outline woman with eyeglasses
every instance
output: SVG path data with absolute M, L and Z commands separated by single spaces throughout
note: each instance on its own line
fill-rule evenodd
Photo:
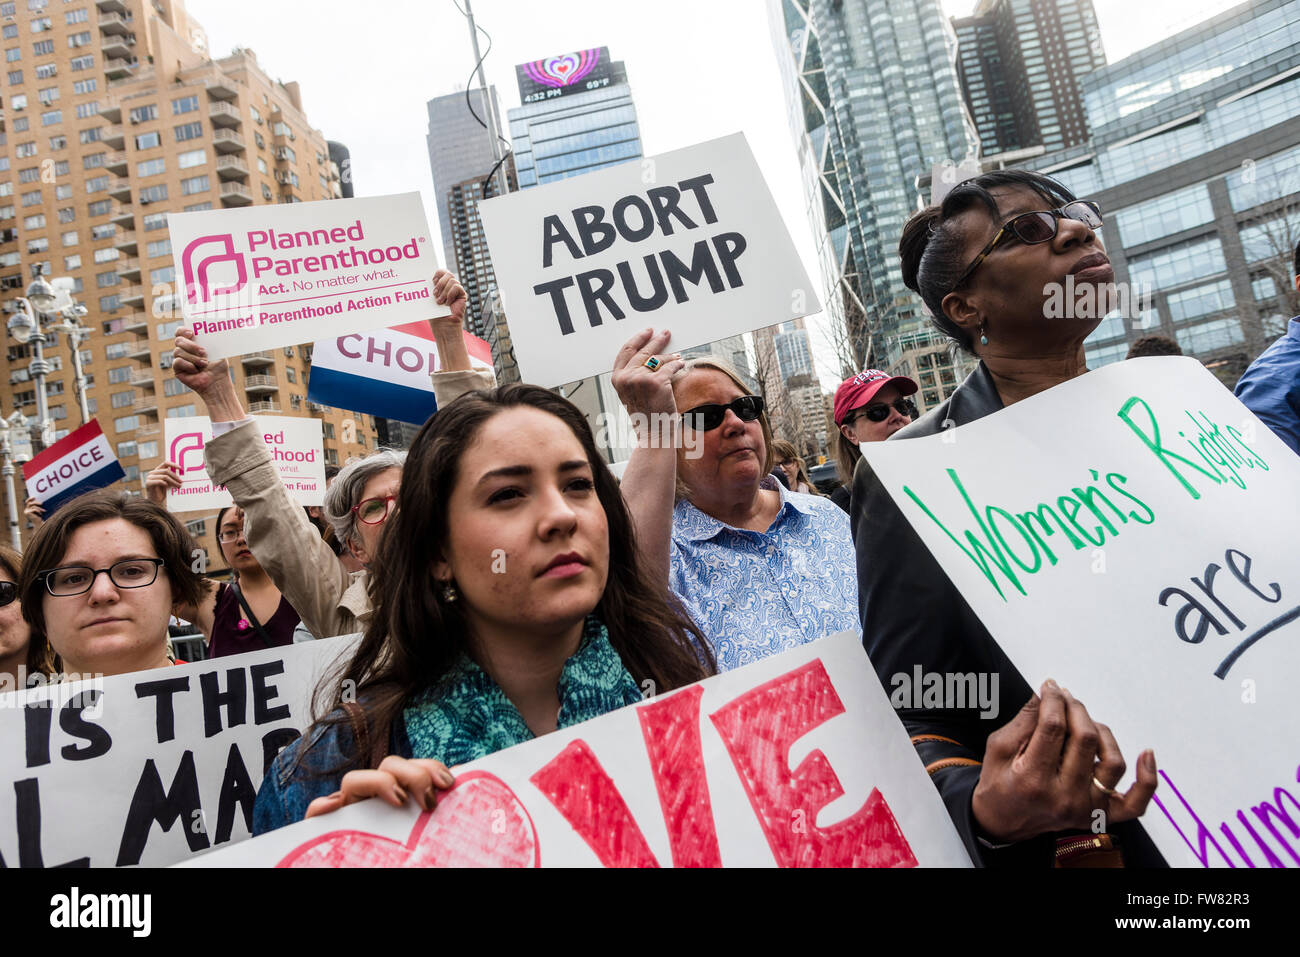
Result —
M 821 496 L 820 492 L 812 482 L 807 472 L 806 465 L 793 444 L 784 440 L 776 440 L 772 443 L 776 468 L 780 470 L 780 474 L 773 472 L 779 478 L 784 475 L 786 486 L 790 491 Z
M 883 441 L 912 422 L 917 416 L 916 406 L 909 397 L 919 391 L 916 382 L 905 376 L 891 376 L 879 370 L 870 369 L 848 378 L 838 387 L 834 397 L 833 418 L 839 429 L 836 448 L 837 473 L 842 484 L 831 494 L 831 500 L 848 513 L 854 469 L 862 456 L 859 446 L 864 442 Z
M 625 469 L 621 489 L 636 522 L 637 536 L 649 562 L 685 604 L 712 645 L 720 671 L 730 669 L 858 625 L 855 612 L 856 580 L 848 518 L 825 498 L 790 492 L 769 476 L 774 464 L 773 440 L 762 397 L 753 395 L 740 377 L 720 361 L 708 358 L 685 361 L 678 355 L 660 356 L 671 333 L 646 330 L 628 341 L 615 359 L 613 382 L 639 433 L 638 446 Z
M 1127 768 L 1115 736 L 1066 690 L 1048 681 L 1036 696 L 930 553 L 864 459 L 855 471 L 852 508 L 865 647 L 885 687 L 898 674 L 993 674 L 999 697 L 993 709 L 904 709 L 899 712 L 974 861 L 990 865 L 1063 866 L 1164 863 L 1135 819 L 1144 812 L 1157 784 L 1154 756 L 1149 750 L 1138 755 L 1135 783 L 1124 793 L 1115 789 Z M 889 438 L 897 442 L 962 426 L 1087 372 L 1083 342 L 1099 323 L 1114 292 L 1113 273 L 1097 233 L 1103 221 L 1096 204 L 1077 200 L 1064 186 L 1045 176 L 1025 171 L 995 171 L 958 184 L 939 204 L 916 213 L 904 227 L 900 249 L 904 282 L 924 299 L 936 326 L 980 363 L 945 402 Z M 1063 318 L 1045 308 L 1049 297 L 1071 287 L 1078 298 Z M 1093 833 L 1098 820 L 1104 822 L 1104 834 Z
M 171 616 L 183 607 L 194 607 L 203 599 L 204 585 L 199 574 L 191 569 L 194 541 L 176 518 L 159 506 L 122 491 L 101 490 L 84 495 L 58 508 L 35 533 L 26 552 L 19 587 L 23 616 L 30 627 L 32 644 L 47 645 L 57 657 L 54 669 L 70 676 L 113 675 L 164 667 L 174 664 L 168 653 L 168 624 Z
M 383 449 L 343 468 L 326 493 L 325 514 L 337 537 L 364 568 L 359 572 L 348 572 L 285 489 L 263 438 L 243 407 L 230 376 L 227 360 L 211 361 L 188 327 L 178 328 L 172 368 L 178 379 L 201 397 L 213 422 L 213 438 L 204 449 L 210 480 L 226 487 L 246 515 L 249 549 L 313 635 L 323 638 L 361 631 L 373 610 L 367 592 L 368 571 L 399 489 L 405 453 Z M 471 367 L 462 328 L 467 295 L 451 273 L 439 269 L 432 284 L 435 301 L 451 307 L 451 315 L 430 320 L 442 367 L 431 375 L 439 408 L 464 392 L 494 385 L 492 374 Z

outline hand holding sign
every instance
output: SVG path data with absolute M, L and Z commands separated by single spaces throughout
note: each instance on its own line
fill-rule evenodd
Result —
M 612 383 L 622 403 L 630 414 L 640 413 L 644 415 L 659 413 L 675 414 L 677 410 L 672 385 L 672 377 L 685 366 L 685 361 L 676 353 L 651 369 L 647 364 L 671 339 L 671 331 L 665 330 L 656 333 L 650 328 L 631 338 L 619 351 L 613 365 Z
M 170 461 L 165 461 L 156 466 L 146 477 L 144 485 L 146 498 L 153 503 L 161 506 L 165 505 L 168 489 L 181 487 L 183 483 L 181 476 L 181 467 Z
M 425 811 L 434 809 L 438 799 L 437 791 L 450 789 L 455 782 L 450 772 L 442 762 L 430 759 L 408 759 L 389 754 L 374 770 L 355 770 L 343 775 L 340 790 L 330 795 L 314 799 L 307 808 L 305 818 L 330 813 L 350 804 L 373 797 L 378 797 L 394 807 L 401 807 L 410 795 Z
M 1107 726 L 1093 722 L 1082 703 L 1049 679 L 1014 719 L 988 738 L 981 775 L 971 801 L 973 815 L 983 833 L 995 841 L 1013 842 L 1060 830 L 1092 828 L 1097 810 L 1104 814 L 1103 828 L 1142 816 L 1156 788 L 1157 778 L 1153 752 L 1144 751 L 1139 759 L 1137 779 L 1124 796 L 1113 791 L 1127 769 L 1116 740 Z
M 226 358 L 209 361 L 207 349 L 194 340 L 192 328 L 182 326 L 177 329 L 174 345 L 172 369 L 177 379 L 197 394 L 203 400 L 212 421 L 239 421 L 247 416 L 235 390 Z

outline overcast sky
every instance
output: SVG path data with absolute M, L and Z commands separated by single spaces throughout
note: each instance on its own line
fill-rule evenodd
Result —
M 493 43 L 483 65 L 507 108 L 519 105 L 513 65 L 577 49 L 608 45 L 613 58 L 624 60 L 637 108 L 645 154 L 650 156 L 739 130 L 744 130 L 810 274 L 820 286 L 799 173 L 763 0 L 658 0 L 654 3 L 569 0 L 540 4 L 515 0 L 474 0 L 474 16 Z M 309 4 L 243 0 L 187 0 L 187 7 L 207 30 L 212 56 L 224 56 L 236 45 L 252 49 L 271 77 L 300 82 L 308 120 L 328 138 L 344 142 L 351 151 L 356 194 L 377 195 L 418 190 L 423 194 L 431 229 L 439 230 L 426 144 L 428 99 L 465 88 L 474 65 L 466 21 L 452 0 L 315 0 Z M 1235 5 L 1227 0 L 1094 0 L 1109 61 L 1113 62 L 1180 29 Z M 832 389 L 837 377 L 826 339 L 814 321 L 813 344 L 823 385 Z M 969 15 L 977 0 L 941 0 L 950 15 Z

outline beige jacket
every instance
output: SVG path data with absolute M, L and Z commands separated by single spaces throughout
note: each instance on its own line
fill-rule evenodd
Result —
M 371 613 L 366 572 L 348 573 L 284 487 L 259 430 L 248 420 L 206 444 L 206 468 L 213 483 L 226 486 L 233 498 L 244 511 L 247 542 L 255 557 L 313 634 L 320 638 L 354 633 L 365 628 Z M 496 384 L 491 370 L 478 369 L 432 374 L 437 405 L 442 406 L 469 390 L 493 388 Z

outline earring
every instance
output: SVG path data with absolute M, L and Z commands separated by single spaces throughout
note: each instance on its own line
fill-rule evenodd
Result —
M 443 587 L 440 594 L 441 599 L 448 604 L 453 603 L 459 598 L 458 593 L 453 581 L 448 581 Z
M 988 341 L 987 337 L 984 333 L 984 327 L 981 327 L 980 345 L 988 346 Z

